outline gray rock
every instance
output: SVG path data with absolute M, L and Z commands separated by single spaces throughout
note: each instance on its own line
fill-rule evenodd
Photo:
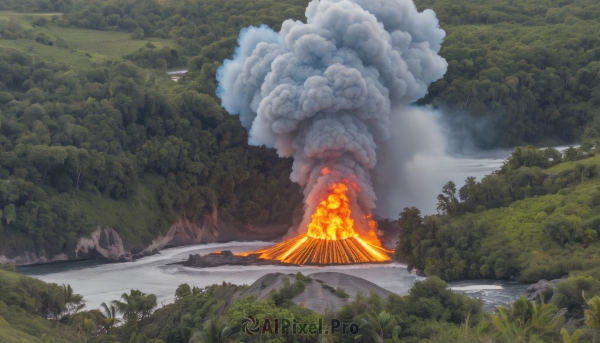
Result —
M 304 291 L 292 299 L 294 303 L 305 307 L 320 313 L 324 313 L 327 311 L 338 311 L 348 300 L 341 298 L 331 290 L 339 287 L 343 289 L 351 298 L 360 292 L 368 296 L 373 290 L 383 298 L 385 298 L 393 293 L 371 282 L 364 279 L 346 274 L 333 272 L 322 272 L 308 275 L 313 281 L 307 283 Z M 281 273 L 272 273 L 264 275 L 246 289 L 246 290 L 236 293 L 232 299 L 232 303 L 237 299 L 243 298 L 254 294 L 259 300 L 264 299 L 269 296 L 269 294 L 283 286 L 286 278 L 291 283 L 295 282 L 295 276 Z
M 536 283 L 531 284 L 526 291 L 527 299 L 531 301 L 541 302 L 542 296 L 546 302 L 552 297 L 554 288 L 557 283 L 563 280 L 569 276 L 564 277 L 559 279 L 554 279 L 549 281 L 545 279 L 540 280 Z

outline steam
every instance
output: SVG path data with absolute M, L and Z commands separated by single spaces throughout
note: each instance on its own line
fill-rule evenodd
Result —
M 412 0 L 312 0 L 306 10 L 307 23 L 290 20 L 284 21 L 280 32 L 275 32 L 265 26 L 245 28 L 240 34 L 237 48 L 232 60 L 226 60 L 217 73 L 219 84 L 217 92 L 226 110 L 232 114 L 239 114 L 242 125 L 249 130 L 249 144 L 276 147 L 279 156 L 294 157 L 291 180 L 303 186 L 305 199 L 305 215 L 299 229 L 304 231 L 317 205 L 327 195 L 332 184 L 343 181 L 358 187 L 350 187 L 349 194 L 358 228 L 368 229 L 363 216 L 374 209 L 377 201 L 370 173 L 377 166 L 376 147 L 391 137 L 390 127 L 395 116 L 401 116 L 404 106 L 424 96 L 430 83 L 442 77 L 447 70 L 447 62 L 437 54 L 446 32 L 440 29 L 434 12 L 430 10 L 418 12 Z M 326 167 L 332 171 L 324 175 L 321 170 Z

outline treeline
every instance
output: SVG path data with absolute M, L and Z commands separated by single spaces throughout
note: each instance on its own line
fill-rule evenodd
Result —
M 304 19 L 304 13 L 308 0 L 286 0 L 282 1 L 266 0 L 248 2 L 239 0 L 218 1 L 214 0 L 193 2 L 181 0 L 166 2 L 154 0 L 122 0 L 96 1 L 75 1 L 72 7 L 58 23 L 60 25 L 102 30 L 121 30 L 132 32 L 139 30 L 144 37 L 174 38 L 183 49 L 186 55 L 195 55 L 211 44 L 223 40 L 222 45 L 228 49 L 226 54 L 218 57 L 219 63 L 232 53 L 240 30 L 248 26 L 265 24 L 275 29 L 279 28 L 285 19 Z
M 419 9 L 430 8 L 434 10 L 447 34 L 440 54 L 449 61 L 448 71 L 443 79 L 432 84 L 426 97 L 420 103 L 429 103 L 442 109 L 447 120 L 457 128 L 466 128 L 482 147 L 512 146 L 528 142 L 535 142 L 545 137 L 558 137 L 566 141 L 577 141 L 588 123 L 600 114 L 597 107 L 600 103 L 600 81 L 596 76 L 600 68 L 600 38 L 597 34 L 600 30 L 600 5 L 594 0 L 517 2 L 509 0 L 493 1 L 442 1 L 418 0 Z
M 0 202 L 3 235 L 10 237 L 20 233 L 35 241 L 37 249 L 56 254 L 73 245 L 80 236 L 91 231 L 100 223 L 88 219 L 91 209 L 71 205 L 76 198 L 85 194 L 118 200 L 127 199 L 139 191 L 141 178 L 145 180 L 144 187 L 151 183 L 151 195 L 159 203 L 165 217 L 153 225 L 164 230 L 176 216 L 193 218 L 217 212 L 221 218 L 234 222 L 262 224 L 273 223 L 291 223 L 292 212 L 301 200 L 299 189 L 288 180 L 292 160 L 278 158 L 274 152 L 263 147 L 247 146 L 247 134 L 236 118 L 228 116 L 211 96 L 199 92 L 205 87 L 214 88 L 214 84 L 181 86 L 177 89 L 162 84 L 146 71 L 126 62 L 118 61 L 76 72 L 62 65 L 46 63 L 18 51 L 0 50 Z M 159 176 L 159 179 L 147 179 L 147 175 Z
M 66 13 L 70 11 L 72 4 L 72 0 L 0 0 L 0 11 L 4 11 L 11 10 L 9 11 L 28 12 L 61 12 Z

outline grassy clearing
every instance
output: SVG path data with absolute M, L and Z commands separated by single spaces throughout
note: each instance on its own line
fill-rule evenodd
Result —
M 29 13 L 0 12 L 0 20 L 8 21 L 12 20 L 18 22 L 24 30 L 31 30 L 32 37 L 36 37 L 39 33 L 43 33 L 54 40 L 58 37 L 63 38 L 68 43 L 68 48 L 41 44 L 31 39 L 20 39 L 14 40 L 0 39 L 0 47 L 17 49 L 41 57 L 47 61 L 58 62 L 63 62 L 74 68 L 83 68 L 92 63 L 101 63 L 107 59 L 118 58 L 136 51 L 149 42 L 159 48 L 166 46 L 176 48 L 177 44 L 173 40 L 154 38 L 149 38 L 142 40 L 132 40 L 130 34 L 125 32 L 101 31 L 69 27 L 67 28 L 60 27 L 50 21 L 52 17 L 63 14 L 49 13 L 39 13 L 35 14 Z M 35 26 L 31 20 L 41 16 L 49 19 L 47 24 L 43 26 Z

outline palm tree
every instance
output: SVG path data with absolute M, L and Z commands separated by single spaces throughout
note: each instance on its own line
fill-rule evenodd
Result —
M 147 318 L 153 313 L 153 311 L 157 306 L 157 297 L 153 294 L 147 295 L 138 290 L 131 290 L 129 294 L 123 293 L 121 297 L 121 301 L 115 300 L 110 303 L 115 306 L 117 312 L 123 315 L 126 322 L 137 323 L 137 321 Z
M 370 337 L 371 341 L 378 343 L 383 343 L 385 338 L 392 338 L 393 342 L 398 342 L 398 336 L 400 329 L 395 318 L 390 314 L 385 311 L 383 311 L 378 314 L 371 312 L 366 314 L 361 320 L 367 329 L 367 333 Z M 362 335 L 358 335 L 355 339 L 367 338 Z
M 88 312 L 77 315 L 74 319 L 75 326 L 78 334 L 84 342 L 88 342 L 89 339 L 97 333 L 96 321 L 96 317 L 91 313 Z
M 593 329 L 593 334 L 592 343 L 596 343 L 597 336 L 598 330 L 600 327 L 600 297 L 596 295 L 588 301 L 585 298 L 585 294 L 583 296 L 586 301 L 588 308 L 584 311 L 584 315 L 586 320 L 586 324 Z
M 123 319 L 128 323 L 133 323 L 137 322 L 139 313 L 135 305 L 136 297 L 141 296 L 142 292 L 132 289 L 129 294 L 125 293 L 121 294 L 121 301 L 117 300 L 114 300 L 110 303 L 116 308 L 117 312 L 123 315 Z
M 499 336 L 504 340 L 508 342 L 543 342 L 542 338 L 556 329 L 561 326 L 564 319 L 563 315 L 566 310 L 557 310 L 552 304 L 544 304 L 538 305 L 522 296 L 512 303 L 510 309 L 503 306 L 496 307 L 496 315 L 488 315 L 493 326 Z
M 103 328 L 106 332 L 106 334 L 108 334 L 111 328 L 115 325 L 121 322 L 121 320 L 117 318 L 116 317 L 117 308 L 112 303 L 109 308 L 106 303 L 103 302 L 101 305 L 105 316 L 105 318 L 102 318 L 101 321 Z
M 570 337 L 568 331 L 563 327 L 560 332 L 561 335 L 563 339 L 563 343 L 577 343 L 579 342 L 579 338 L 582 332 L 580 329 L 574 331 L 572 335 Z
M 237 334 L 232 334 L 232 329 L 225 324 L 217 317 L 207 321 L 204 325 L 204 331 L 196 331 L 192 337 L 189 341 L 191 343 L 228 343 L 235 342 Z
M 60 287 L 62 292 L 62 299 L 64 303 L 64 311 L 66 315 L 75 315 L 86 306 L 83 300 L 83 296 L 78 294 L 74 294 L 72 287 L 64 284 Z
M 141 317 L 140 319 L 148 318 L 153 312 L 154 310 L 157 306 L 157 300 L 156 295 L 152 294 L 146 296 L 142 294 L 142 297 L 139 298 L 136 304 L 136 307 Z

